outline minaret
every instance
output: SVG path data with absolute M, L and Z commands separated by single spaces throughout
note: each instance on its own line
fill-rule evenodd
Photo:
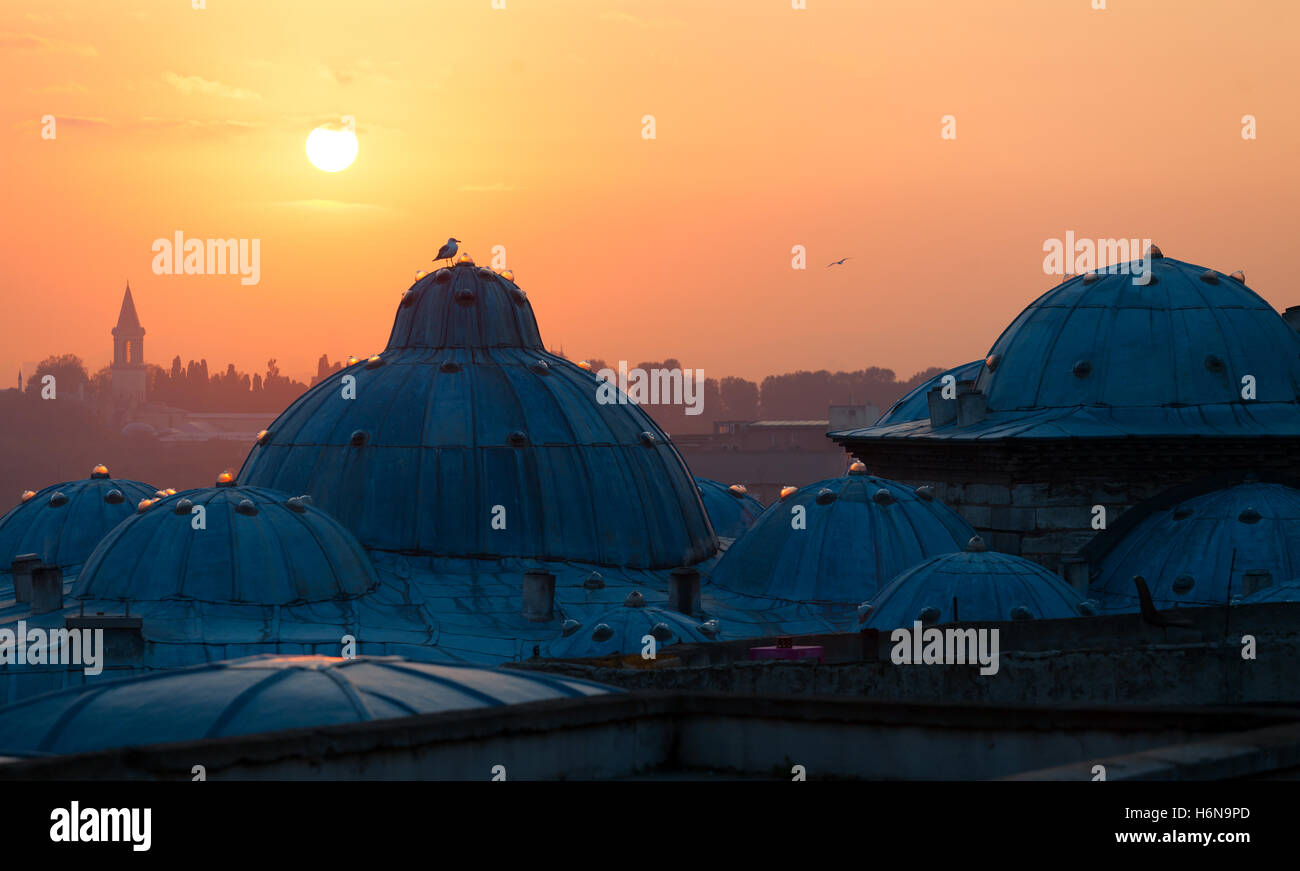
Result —
M 134 405 L 145 401 L 147 375 L 143 357 L 143 339 L 145 332 L 139 321 L 128 282 L 122 302 L 117 324 L 112 330 L 114 341 L 114 357 L 111 369 L 111 386 L 115 400 Z

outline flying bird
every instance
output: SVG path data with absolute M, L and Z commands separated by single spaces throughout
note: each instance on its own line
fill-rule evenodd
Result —
M 459 240 L 449 237 L 448 242 L 440 248 L 434 261 L 453 259 L 457 253 Z
M 826 268 L 829 268 L 836 265 L 841 265 L 845 263 L 849 259 L 852 257 L 846 257 L 828 264 Z

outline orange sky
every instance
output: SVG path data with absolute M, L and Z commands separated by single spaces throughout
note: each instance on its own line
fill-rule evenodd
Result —
M 1298 5 L 1290 0 L 1109 0 L 1103 12 L 1086 0 L 811 0 L 802 12 L 785 0 L 507 0 L 504 12 L 488 1 L 209 0 L 201 12 L 184 0 L 13 0 L 0 9 L 1 287 L 8 330 L 0 351 L 0 384 L 11 385 L 19 364 L 59 352 L 79 353 L 95 369 L 110 359 L 112 326 L 128 277 L 146 330 L 146 359 L 166 365 L 174 354 L 258 372 L 273 354 L 288 375 L 312 372 L 319 353 L 367 355 L 383 347 L 399 295 L 450 234 L 482 263 L 499 243 L 538 312 L 544 341 L 574 357 L 638 360 L 674 356 L 709 375 L 759 376 L 798 368 L 888 366 L 904 377 L 927 365 L 952 365 L 982 356 L 1008 320 L 1056 280 L 1042 273 L 1044 239 L 1150 236 L 1171 256 L 1228 271 L 1244 267 L 1249 283 L 1279 308 L 1300 302 L 1290 271 L 1299 224 Z M 261 284 L 245 288 L 236 276 L 154 276 L 152 242 L 181 230 L 186 236 L 261 239 Z M 308 164 L 303 141 L 316 124 L 355 115 L 361 152 L 351 169 L 327 175 Z M 792 245 L 808 247 L 808 270 L 790 269 Z M 1242 115 L 1257 116 L 1258 140 L 1242 140 Z M 957 140 L 940 139 L 943 115 L 957 116 Z M 57 139 L 41 139 L 41 116 L 57 117 Z M 641 138 L 642 115 L 656 115 L 657 139 Z

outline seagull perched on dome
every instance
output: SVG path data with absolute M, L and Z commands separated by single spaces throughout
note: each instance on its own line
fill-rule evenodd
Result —
M 457 253 L 459 240 L 449 237 L 448 241 L 439 250 L 436 257 L 434 258 L 435 262 L 441 260 L 449 260 L 455 257 Z

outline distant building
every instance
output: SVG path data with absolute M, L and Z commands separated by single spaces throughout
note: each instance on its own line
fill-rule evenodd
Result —
M 738 420 L 716 421 L 711 435 L 680 435 L 673 439 L 695 474 L 729 484 L 740 483 L 765 504 L 775 500 L 784 486 L 799 486 L 843 474 L 849 460 L 844 451 L 826 438 L 827 430 L 856 428 L 870 425 L 879 415 L 879 409 L 870 405 L 858 406 L 829 406 L 827 419 L 783 420 Z
M 143 341 L 146 330 L 140 324 L 128 283 L 125 291 L 117 324 L 112 330 L 114 341 L 114 356 L 111 368 L 111 390 L 115 403 L 133 406 L 145 403 L 146 396 L 147 371 L 144 363 Z

